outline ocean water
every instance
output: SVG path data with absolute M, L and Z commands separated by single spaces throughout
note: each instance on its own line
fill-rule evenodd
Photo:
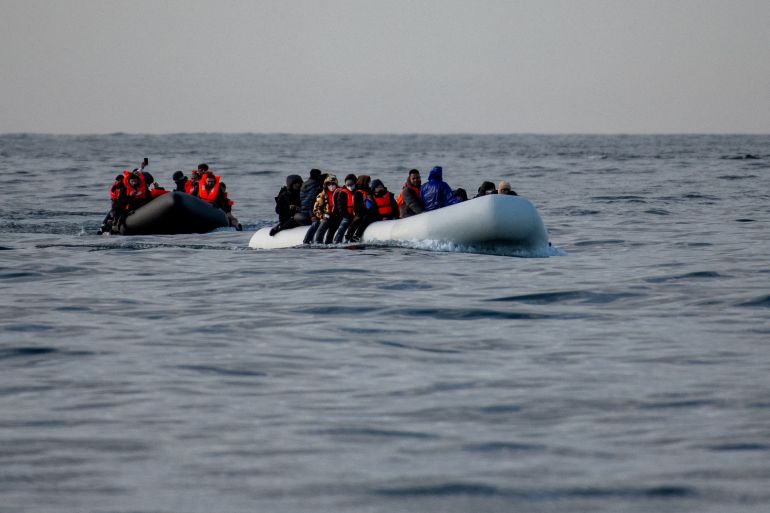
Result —
M 542 512 L 768 512 L 770 501 L 770 136 L 300 135 L 111 135 L 99 136 L 0 135 L 0 429 L 0 512 L 23 512 Z M 307 176 L 309 168 L 371 174 L 396 191 L 412 166 L 426 172 L 442 164 L 447 182 L 473 193 L 483 180 L 507 180 L 540 210 L 558 257 L 523 258 L 412 247 L 301 248 L 257 252 L 246 247 L 252 232 L 273 222 L 273 197 L 290 172 Z M 111 237 L 94 235 L 107 208 L 112 177 L 148 156 L 155 179 L 169 187 L 172 172 L 208 162 L 225 180 L 245 231 L 224 230 L 202 235 Z

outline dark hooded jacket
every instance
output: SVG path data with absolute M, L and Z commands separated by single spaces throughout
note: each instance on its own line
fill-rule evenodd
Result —
M 310 217 L 315 200 L 322 189 L 322 185 L 320 180 L 312 175 L 304 182 L 300 190 L 299 197 L 301 211 L 305 216 Z
M 300 209 L 300 195 L 299 191 L 295 192 L 291 189 L 294 183 L 302 183 L 302 178 L 298 175 L 289 175 L 286 180 L 286 186 L 282 187 L 275 199 L 276 203 L 275 211 L 279 217 L 279 223 L 282 223 L 293 217 Z M 291 205 L 295 205 L 295 209 L 290 209 Z
M 447 183 L 443 181 L 442 175 L 443 171 L 441 166 L 436 166 L 430 171 L 428 182 L 422 185 L 420 194 L 424 207 L 425 211 L 433 210 L 451 205 L 457 203 L 458 199 L 455 197 L 451 188 Z

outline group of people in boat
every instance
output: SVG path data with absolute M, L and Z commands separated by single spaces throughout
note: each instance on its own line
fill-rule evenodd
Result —
M 282 230 L 310 225 L 303 243 L 325 243 L 358 242 L 369 224 L 377 221 L 404 218 L 451 205 L 468 199 L 467 193 L 463 188 L 452 189 L 443 179 L 443 167 L 437 166 L 431 169 L 427 182 L 423 184 L 419 170 L 411 168 L 398 196 L 394 196 L 379 178 L 372 180 L 369 175 L 348 174 L 341 185 L 334 174 L 324 173 L 318 169 L 312 169 L 308 178 L 304 181 L 300 175 L 289 175 L 275 199 L 279 221 L 270 231 L 271 237 Z M 492 194 L 517 195 L 508 182 L 502 180 L 497 188 L 492 182 L 486 181 L 479 187 L 476 197 Z
M 145 169 L 149 162 L 145 158 L 141 166 L 132 170 L 127 169 L 117 176 L 110 190 L 111 207 L 101 226 L 99 233 L 117 233 L 127 214 L 143 206 L 157 197 L 170 192 L 158 184 L 150 173 Z M 230 225 L 241 231 L 242 227 L 232 213 L 233 201 L 228 198 L 225 182 L 221 182 L 221 177 L 214 173 L 207 164 L 201 163 L 193 170 L 189 178 L 180 170 L 175 172 L 172 177 L 175 184 L 174 190 L 195 196 L 208 203 L 224 211 Z

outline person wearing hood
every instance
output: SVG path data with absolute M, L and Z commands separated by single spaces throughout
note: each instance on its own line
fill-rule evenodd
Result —
M 345 177 L 345 183 L 344 187 L 338 188 L 334 195 L 333 207 L 334 213 L 340 221 L 332 241 L 336 244 L 341 243 L 344 236 L 354 218 L 354 201 L 357 179 L 356 175 L 351 173 Z
M 371 180 L 370 176 L 366 175 L 359 175 L 355 186 L 353 210 L 354 215 L 345 235 L 346 242 L 358 242 L 363 231 L 362 226 L 365 230 L 366 225 L 366 221 L 370 215 L 370 212 L 374 207 L 371 196 L 370 184 Z
M 321 226 L 331 217 L 329 213 L 330 207 L 333 206 L 333 195 L 337 188 L 337 177 L 333 174 L 323 174 L 323 184 L 321 189 L 316 196 L 311 212 L 311 224 L 303 241 L 304 244 L 315 242 L 316 234 Z M 323 234 L 325 235 L 328 229 L 328 225 L 325 225 Z
M 453 193 L 458 200 L 458 202 L 463 202 L 468 200 L 468 198 L 466 190 L 462 188 L 458 188 L 453 191 Z
M 504 195 L 508 195 L 519 196 L 516 192 L 512 190 L 510 183 L 506 181 L 501 181 L 498 186 L 498 190 L 499 194 Z
M 419 170 L 415 169 L 411 169 L 408 174 L 407 180 L 402 187 L 402 189 L 396 200 L 399 207 L 399 214 L 400 218 L 404 218 L 424 212 L 424 207 L 420 195 L 421 179 Z
M 270 235 L 273 236 L 281 230 L 293 228 L 299 226 L 294 217 L 300 210 L 300 191 L 303 181 L 299 175 L 289 175 L 286 179 L 286 185 L 281 188 L 278 194 L 275 198 L 276 204 L 275 211 L 279 218 L 278 224 L 270 230 Z
M 422 185 L 420 193 L 424 206 L 425 211 L 429 211 L 448 206 L 458 202 L 457 198 L 455 197 L 451 188 L 443 179 L 443 170 L 441 166 L 434 166 L 430 172 L 428 182 Z
M 338 181 L 335 174 L 329 174 L 323 184 L 323 190 L 318 194 L 313 209 L 313 217 L 318 218 L 319 222 L 317 229 L 311 241 L 319 244 L 323 243 L 328 244 L 332 242 L 333 237 L 340 222 L 341 218 L 335 214 L 334 204 L 337 188 L 338 190 Z
M 322 188 L 321 170 L 317 169 L 312 169 L 308 179 L 303 182 L 300 191 L 300 211 L 295 215 L 295 219 L 299 225 L 303 225 L 312 224 L 312 209 L 316 199 Z
M 496 194 L 498 193 L 493 182 L 488 181 L 484 181 L 478 189 L 478 194 L 473 198 L 476 198 L 487 195 L 492 194 Z
M 369 197 L 363 202 L 366 209 L 361 216 L 360 221 L 351 237 L 351 241 L 356 242 L 361 238 L 365 230 L 371 223 L 384 220 L 391 220 L 399 218 L 399 210 L 398 205 L 393 194 L 389 192 L 381 180 L 377 179 L 371 181 Z

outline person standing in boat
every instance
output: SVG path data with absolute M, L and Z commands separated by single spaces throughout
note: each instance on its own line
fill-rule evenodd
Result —
M 334 213 L 334 202 L 335 194 L 338 188 L 338 180 L 334 174 L 329 174 L 323 182 L 323 189 L 317 196 L 313 209 L 313 217 L 318 219 L 318 226 L 314 233 L 310 233 L 313 229 L 312 224 L 304 241 L 306 243 L 314 242 L 317 243 L 331 243 L 336 230 L 340 222 L 340 218 Z
M 399 195 L 396 199 L 399 209 L 399 214 L 400 218 L 404 218 L 421 213 L 425 210 L 420 195 L 421 180 L 420 173 L 417 169 L 411 169 Z
M 354 218 L 354 195 L 356 188 L 357 179 L 356 175 L 351 173 L 345 177 L 345 186 L 336 190 L 334 201 L 334 210 L 335 214 L 340 220 L 339 224 L 333 239 L 334 244 L 340 244 Z
M 422 199 L 425 211 L 430 211 L 452 205 L 458 202 L 457 198 L 455 197 L 451 188 L 443 179 L 443 170 L 441 166 L 435 166 L 430 170 L 428 182 L 422 185 L 420 195 Z
M 517 196 L 518 194 L 514 191 L 513 191 L 509 182 L 505 181 L 500 181 L 499 185 L 498 186 L 498 193 L 502 195 L 510 195 Z
M 270 230 L 270 235 L 273 236 L 281 230 L 293 228 L 299 226 L 294 216 L 301 210 L 300 195 L 300 190 L 304 180 L 298 175 L 289 175 L 286 180 L 286 185 L 282 187 L 275 199 L 276 203 L 275 211 L 279 218 L 279 223 Z
M 233 202 L 228 198 L 224 182 L 221 182 L 221 178 L 208 170 L 201 178 L 197 186 L 193 188 L 191 194 L 224 211 L 230 225 L 236 228 L 236 230 L 241 231 L 242 226 L 232 213 L 232 208 Z

